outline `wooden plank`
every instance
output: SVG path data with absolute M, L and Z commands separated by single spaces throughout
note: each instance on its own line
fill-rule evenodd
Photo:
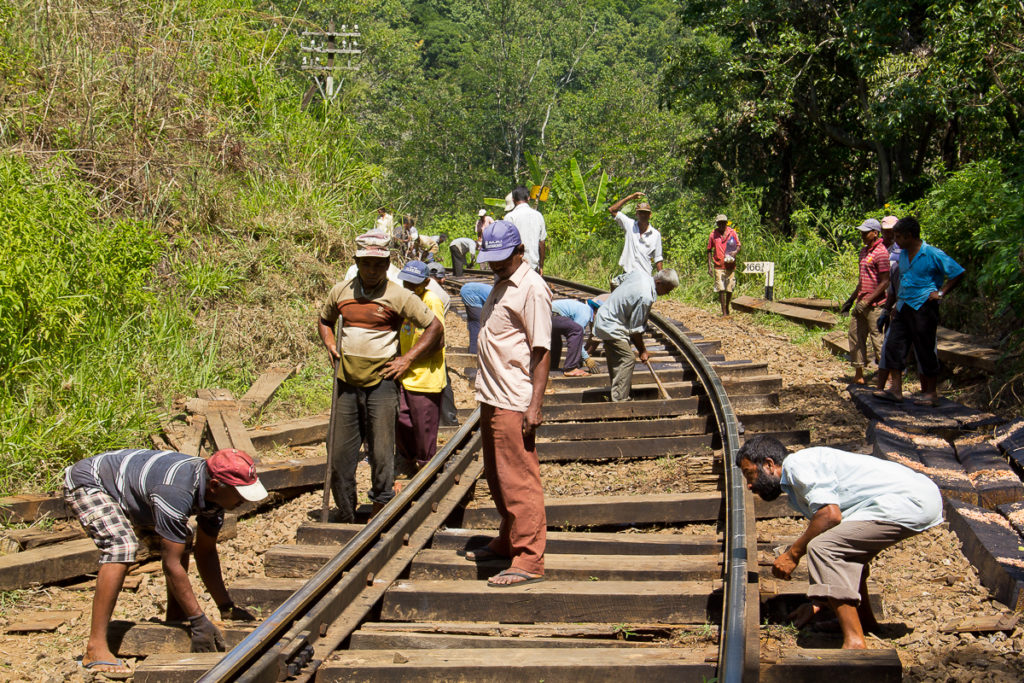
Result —
M 842 306 L 842 302 L 828 298 L 808 297 L 794 297 L 790 298 L 785 298 L 778 300 L 778 303 L 805 308 L 838 312 Z
M 623 633 L 623 626 L 640 637 L 667 636 L 673 631 L 691 633 L 695 630 L 704 630 L 705 624 L 695 628 L 690 625 L 681 624 L 667 625 L 636 622 L 602 623 L 550 623 L 513 624 L 491 621 L 454 621 L 390 622 L 366 622 L 361 627 L 362 632 L 413 633 L 434 633 L 452 635 L 469 635 L 516 638 L 580 638 L 609 640 L 633 637 Z
M 326 440 L 329 417 L 328 413 L 316 416 L 298 419 L 248 430 L 248 436 L 256 448 L 263 450 L 268 450 L 277 446 L 300 445 L 322 442 Z
M 591 441 L 587 440 L 538 443 L 537 448 L 538 457 L 541 462 L 552 462 L 587 461 L 607 459 L 631 459 L 654 458 L 682 455 L 710 449 L 715 441 L 712 434 L 668 437 L 625 439 L 618 440 L 610 439 Z
M 133 680 L 137 683 L 194 683 L 223 657 L 223 653 L 167 653 L 148 656 L 136 665 Z
M 540 443 L 555 441 L 581 441 L 613 439 L 660 437 L 684 435 L 702 435 L 709 431 L 709 419 L 705 416 L 689 416 L 662 419 L 592 422 L 581 423 L 573 422 L 542 423 L 536 432 Z
M 401 631 L 367 630 L 360 629 L 351 636 L 349 650 L 463 649 L 500 648 L 524 647 L 533 648 L 641 647 L 658 647 L 652 643 L 617 640 L 609 638 L 488 636 L 476 635 L 432 633 L 422 633 Z
M 721 583 L 702 581 L 547 581 L 496 590 L 483 581 L 401 581 L 391 587 L 384 596 L 380 619 L 401 621 L 426 620 L 479 620 L 530 623 L 543 621 L 619 623 L 633 621 L 656 623 L 703 623 L 711 618 L 710 609 L 721 601 Z
M 193 456 L 199 457 L 203 439 L 207 426 L 207 417 L 203 414 L 190 416 L 190 422 L 189 429 L 183 434 L 179 448 L 180 452 Z
M 36 528 L 18 529 L 10 529 L 3 532 L 3 536 L 16 544 L 20 550 L 26 550 L 85 537 L 85 531 L 79 526 L 73 526 L 67 529 L 59 531 L 47 531 Z
M 1002 357 L 1001 352 L 982 346 L 974 346 L 959 340 L 945 339 L 940 335 L 936 343 L 938 358 L 945 363 L 966 367 L 970 367 L 991 372 L 996 369 Z M 849 353 L 849 344 L 847 332 L 838 330 L 825 335 L 822 339 L 823 346 L 828 350 L 838 355 L 844 355 Z
M 713 649 L 697 650 L 678 648 L 624 648 L 609 647 L 580 650 L 519 648 L 496 650 L 483 657 L 478 649 L 419 650 L 411 649 L 401 652 L 386 650 L 370 650 L 339 652 L 321 665 L 317 675 L 317 681 L 349 681 L 353 680 L 404 681 L 476 681 L 480 683 L 504 683 L 508 680 L 557 682 L 610 680 L 641 681 L 652 683 L 699 683 L 713 679 L 715 670 Z
M 981 583 L 991 591 L 995 598 L 1015 611 L 1024 611 L 1024 552 L 1020 551 L 1021 539 L 1006 520 L 998 513 L 952 499 L 947 498 L 944 505 L 948 523 L 960 540 L 964 554 L 977 569 Z
M 974 616 L 964 616 L 955 618 L 942 626 L 939 632 L 946 633 L 961 633 L 965 632 L 978 633 L 987 633 L 1003 631 L 1012 631 L 1020 619 L 1021 614 L 1013 613 L 1003 613 L 996 615 Z
M 31 523 L 43 518 L 60 519 L 65 519 L 69 517 L 70 513 L 65 504 L 62 497 L 52 494 L 23 494 L 0 499 L 0 520 L 8 523 L 13 522 Z
M 891 649 L 846 650 L 800 648 L 787 649 L 785 654 L 776 659 L 762 662 L 759 679 L 761 683 L 820 683 L 825 680 L 834 683 L 899 683 L 902 679 L 902 665 L 896 650 Z
M 961 463 L 978 492 L 979 504 L 989 509 L 995 509 L 999 505 L 1024 501 L 1024 488 L 1019 477 L 1005 460 L 997 447 L 989 443 L 984 435 L 955 440 L 954 446 L 957 458 Z
M 239 400 L 240 408 L 239 407 L 240 417 L 244 420 L 258 415 L 273 396 L 284 381 L 293 376 L 298 369 L 295 365 L 286 367 L 272 367 L 262 373 L 251 387 Z
M 828 329 L 834 327 L 839 321 L 838 317 L 824 310 L 814 310 L 785 304 L 754 297 L 740 296 L 733 299 L 732 304 L 735 309 L 747 312 L 761 311 L 776 314 L 798 323 Z
M 120 657 L 147 657 L 157 654 L 188 653 L 192 644 L 186 622 L 174 623 L 133 622 L 116 620 L 110 622 L 108 633 L 108 643 L 115 654 Z M 234 647 L 256 627 L 254 625 L 222 624 L 218 623 L 227 643 L 227 647 Z
M 595 496 L 545 499 L 546 516 L 549 527 L 579 527 L 613 525 L 626 523 L 645 524 L 668 524 L 715 521 L 721 516 L 723 499 L 719 492 L 698 492 L 692 493 L 639 495 L 635 496 Z M 496 528 L 501 519 L 493 507 L 467 508 L 463 513 L 461 527 L 466 528 Z M 798 515 L 788 506 L 786 495 L 769 503 L 756 498 L 755 507 L 758 518 Z
M 0 557 L 0 590 L 7 590 L 25 588 L 35 583 L 44 584 L 54 583 L 96 572 L 100 553 L 93 542 L 89 537 L 37 548 Z M 234 538 L 237 534 L 237 516 L 225 514 L 225 522 L 221 532 L 221 539 Z M 145 544 L 141 544 L 137 556 L 137 561 L 143 561 L 152 555 Z
M 237 408 L 230 409 L 214 409 L 207 413 L 208 426 L 215 446 L 217 450 L 228 449 L 235 449 L 243 451 L 251 455 L 255 454 L 256 450 L 242 422 Z
M 268 491 L 275 491 L 299 488 L 318 485 L 322 486 L 326 475 L 326 457 L 315 457 L 302 459 L 257 464 L 257 470 L 258 476 Z
M 1024 502 L 1015 502 L 997 506 L 997 510 L 1005 517 L 1015 531 L 1024 539 Z
M 22 633 L 45 632 L 53 631 L 69 621 L 74 621 L 81 617 L 82 612 L 78 610 L 65 610 L 61 611 L 39 611 L 23 612 L 12 618 L 6 629 L 6 633 Z
M 610 402 L 582 405 L 578 403 L 571 403 L 560 405 L 548 405 L 546 401 L 542 411 L 545 422 L 622 419 L 633 418 L 656 418 L 695 414 L 701 404 L 697 397 L 665 400 L 643 400 L 615 403 Z

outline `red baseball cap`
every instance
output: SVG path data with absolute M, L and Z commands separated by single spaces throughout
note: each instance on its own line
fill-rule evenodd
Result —
M 253 459 L 245 452 L 235 449 L 223 449 L 216 452 L 207 459 L 207 464 L 211 477 L 223 483 L 233 486 L 245 500 L 255 502 L 265 499 L 268 495 L 267 491 L 256 475 L 256 470 Z

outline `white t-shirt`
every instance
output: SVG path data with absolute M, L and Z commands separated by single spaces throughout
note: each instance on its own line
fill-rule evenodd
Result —
M 510 212 L 504 215 L 504 220 L 512 222 L 517 228 L 525 248 L 524 258 L 534 270 L 538 270 L 540 261 L 539 252 L 539 243 L 547 239 L 546 225 L 542 214 L 531 207 L 526 202 L 518 205 Z
M 404 284 L 397 278 L 401 270 L 392 263 L 388 266 L 387 277 L 388 279 L 400 285 Z M 357 265 L 353 264 L 347 271 L 343 281 L 349 281 L 357 275 L 358 271 Z
M 394 227 L 393 215 L 386 213 L 382 216 L 379 216 L 375 221 L 375 229 L 390 235 Z
M 839 507 L 843 521 L 878 521 L 891 522 L 919 532 L 942 523 L 942 495 L 931 479 L 902 465 L 866 455 L 848 452 L 828 447 L 813 447 L 790 454 L 783 462 L 781 484 L 793 508 L 810 519 L 822 506 L 834 504 Z
M 648 274 L 652 273 L 652 261 L 656 263 L 663 261 L 661 236 L 659 231 L 649 225 L 647 231 L 641 233 L 635 221 L 620 210 L 615 216 L 615 220 L 623 228 L 625 235 L 624 245 L 618 264 L 623 268 L 625 273 L 629 273 L 635 270 L 640 270 Z

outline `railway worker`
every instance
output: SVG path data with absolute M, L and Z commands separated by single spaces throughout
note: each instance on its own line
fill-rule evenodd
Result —
M 356 262 L 358 277 L 335 285 L 330 291 L 319 314 L 318 331 L 335 369 L 333 412 L 332 458 L 333 479 L 329 482 L 337 509 L 335 521 L 350 523 L 355 521 L 356 501 L 355 475 L 363 440 L 367 441 L 371 471 L 370 499 L 376 512 L 394 496 L 395 428 L 399 401 L 396 383 L 417 360 L 435 347 L 443 332 L 443 326 L 430 309 L 413 293 L 387 279 L 386 274 L 390 261 L 387 236 L 371 231 L 357 238 Z M 426 330 L 406 353 L 399 355 L 399 328 L 405 320 Z M 337 345 L 334 326 L 339 320 Z
M 480 329 L 480 317 L 485 303 L 493 288 L 491 284 L 472 282 L 464 285 L 460 288 L 460 296 L 466 309 L 467 325 L 469 336 L 469 353 L 476 354 L 478 350 L 478 337 Z
M 404 259 L 415 259 L 414 251 L 418 242 L 419 236 L 419 232 L 415 225 L 415 218 L 411 215 L 407 214 L 403 217 L 402 226 L 401 251 Z
M 657 271 L 663 270 L 662 241 L 660 232 L 650 225 L 652 210 L 650 204 L 644 200 L 636 206 L 636 220 L 632 219 L 620 209 L 628 202 L 644 196 L 643 192 L 634 192 L 611 205 L 608 210 L 625 233 L 624 245 L 618 262 L 624 272 L 612 279 L 612 288 L 617 287 L 628 274 L 638 269 L 650 275 L 652 261 Z
M 546 537 L 546 517 L 535 442 L 537 428 L 542 422 L 541 410 L 550 364 L 551 322 L 551 292 L 542 278 L 524 259 L 525 246 L 515 225 L 502 219 L 486 228 L 479 261 L 489 263 L 497 279 L 482 311 L 475 393 L 480 407 L 485 476 L 496 507 L 502 518 L 498 535 L 486 546 L 467 552 L 466 557 L 473 562 L 499 558 L 511 558 L 511 567 L 488 579 L 489 586 L 505 587 L 543 580 Z
M 437 262 L 427 263 L 429 278 L 428 289 L 438 296 L 443 306 L 443 313 L 442 322 L 446 320 L 450 308 L 451 296 L 443 287 L 446 277 L 446 270 L 443 264 Z M 442 393 L 440 424 L 444 426 L 453 426 L 458 424 L 454 395 L 447 364 L 445 368 L 446 385 Z
M 454 275 L 458 277 L 462 276 L 464 269 L 469 266 L 473 265 L 474 257 L 477 251 L 477 241 L 468 237 L 461 237 L 452 241 L 449 247 Z
M 886 292 L 886 304 L 877 323 L 877 328 L 883 336 L 882 347 L 879 353 L 878 362 L 878 373 L 876 379 L 877 389 L 881 391 L 886 389 L 889 373 L 884 359 L 886 342 L 888 337 L 891 304 L 895 302 L 899 282 L 898 267 L 899 256 L 901 251 L 894 237 L 894 227 L 899 218 L 890 214 L 881 220 L 881 239 L 887 250 L 889 257 L 889 282 Z
M 437 235 L 428 235 L 420 234 L 415 244 L 414 253 L 413 258 L 429 263 L 434 261 L 438 252 L 440 245 L 447 241 L 448 237 L 447 233 L 441 233 Z
M 592 320 L 593 310 L 587 303 L 574 299 L 560 299 L 552 302 L 553 319 L 552 323 L 553 327 L 551 352 L 552 364 L 557 365 L 561 356 L 563 336 L 566 344 L 566 359 L 562 365 L 563 373 L 567 376 L 585 376 L 589 373 L 581 367 L 585 362 L 589 369 L 595 364 L 584 348 L 585 332 Z
M 904 217 L 894 225 L 895 240 L 901 250 L 898 266 L 899 272 L 899 287 L 892 309 L 889 335 L 885 347 L 885 364 L 891 379 L 891 390 L 881 388 L 873 393 L 877 398 L 894 402 L 902 402 L 902 376 L 909 348 L 913 347 L 919 368 L 922 394 L 915 404 L 925 406 L 937 407 L 939 398 L 937 389 L 940 367 L 937 355 L 936 342 L 940 303 L 947 294 L 960 284 L 965 274 L 965 269 L 941 250 L 923 241 L 920 236 L 920 225 L 914 217 Z
M 725 214 L 718 214 L 715 219 L 716 227 L 711 231 L 706 249 L 707 253 L 708 271 L 714 280 L 714 291 L 718 294 L 723 318 L 729 318 L 729 308 L 736 281 L 735 274 L 736 262 L 735 258 L 742 246 L 738 234 L 731 225 Z
M 864 632 L 876 630 L 878 625 L 870 606 L 866 583 L 869 575 L 869 563 L 878 553 L 904 539 L 942 523 L 942 497 L 936 485 L 928 477 L 897 464 L 866 455 L 824 447 L 808 448 L 789 454 L 779 440 L 760 434 L 747 441 L 736 456 L 751 491 L 769 502 L 785 491 L 790 505 L 810 520 L 805 530 L 789 548 L 774 560 L 772 571 L 777 578 L 789 580 L 802 557 L 806 554 L 810 581 L 808 596 L 813 602 L 793 612 L 797 628 L 809 622 L 826 602 L 836 613 L 843 635 L 843 649 L 865 649 Z
M 403 268 L 400 275 L 406 289 L 414 293 L 432 312 L 442 326 L 442 332 L 435 345 L 417 358 L 400 378 L 399 406 L 396 433 L 397 453 L 406 459 L 408 465 L 415 465 L 414 470 L 426 464 L 435 454 L 443 391 L 447 383 L 446 374 L 444 338 L 444 314 L 442 301 L 426 286 L 430 280 L 427 265 L 420 261 L 409 261 Z M 402 324 L 399 336 L 400 352 L 404 354 L 409 352 L 424 333 L 425 328 L 407 320 Z
M 852 306 L 848 337 L 850 348 L 850 360 L 855 372 L 854 383 L 864 384 L 864 368 L 872 358 L 877 362 L 881 352 L 883 336 L 878 324 L 884 308 L 889 280 L 889 253 L 880 237 L 881 225 L 878 220 L 868 218 L 858 228 L 864 246 L 859 251 L 858 283 L 851 297 L 843 307 L 843 313 Z
M 189 550 L 194 551 L 198 573 L 224 619 L 252 621 L 254 617 L 247 611 L 234 605 L 224 584 L 216 542 L 226 511 L 236 508 L 243 500 L 258 501 L 268 496 L 257 476 L 251 456 L 234 449 L 217 451 L 206 460 L 181 453 L 166 451 L 123 449 L 84 459 L 64 470 L 63 498 L 100 551 L 90 631 L 82 666 L 93 673 L 128 674 L 130 669 L 110 651 L 107 636 L 109 622 L 129 566 L 136 561 L 140 540 L 159 547 L 167 588 L 167 621 L 188 621 L 192 652 L 224 651 L 226 645 L 222 634 L 204 614 L 188 578 Z M 188 522 L 191 515 L 197 516 L 194 531 Z
M 488 214 L 487 209 L 480 209 L 478 213 L 478 218 L 475 224 L 476 239 L 478 246 L 482 240 L 484 229 L 489 225 L 494 222 L 494 218 Z M 510 206 L 508 210 L 512 210 Z
M 378 216 L 375 221 L 374 230 L 382 232 L 389 236 L 393 234 L 395 226 L 393 217 L 384 206 L 377 208 L 377 214 Z
M 639 354 L 639 360 L 646 363 L 650 359 L 642 338 L 651 308 L 659 295 L 664 296 L 678 286 L 678 276 L 673 269 L 665 269 L 657 272 L 654 278 L 642 271 L 632 271 L 600 307 L 595 315 L 594 326 L 594 336 L 603 340 L 611 384 L 611 401 L 616 402 L 630 400 L 632 375 L 636 360 L 630 341 Z
M 524 256 L 525 261 L 537 272 L 542 275 L 546 252 L 546 240 L 547 236 L 546 225 L 543 215 L 529 205 L 529 190 L 523 186 L 517 186 L 510 195 L 513 208 L 504 215 L 504 220 L 516 226 L 525 249 Z

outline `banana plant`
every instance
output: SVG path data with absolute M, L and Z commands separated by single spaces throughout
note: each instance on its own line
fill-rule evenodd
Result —
M 567 171 L 556 172 L 552 183 L 559 198 L 567 203 L 571 214 L 586 217 L 595 217 L 603 214 L 609 182 L 609 178 L 606 172 L 602 170 L 598 181 L 596 190 L 593 194 L 593 202 L 590 198 L 591 194 L 587 189 L 587 180 L 599 170 L 599 165 L 595 164 L 585 173 L 581 172 L 578 161 L 573 157 L 569 162 Z

